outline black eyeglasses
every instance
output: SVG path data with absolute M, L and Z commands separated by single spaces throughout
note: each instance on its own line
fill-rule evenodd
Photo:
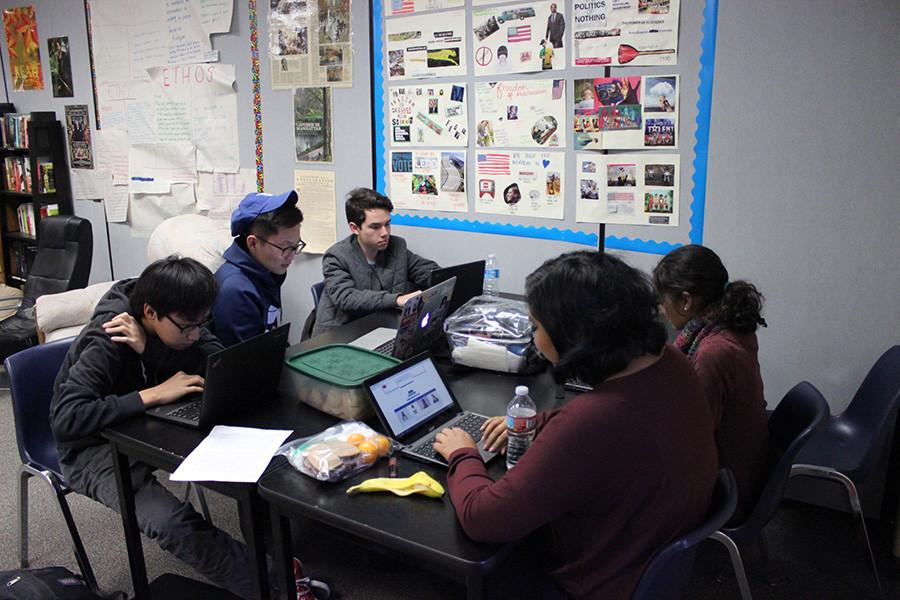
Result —
M 284 258 L 292 254 L 299 254 L 307 244 L 307 243 L 301 240 L 295 245 L 285 246 L 287 247 L 282 247 L 270 242 L 263 238 L 259 237 L 258 239 L 263 242 L 280 250 Z
M 168 315 L 166 315 L 162 318 L 167 318 L 179 330 L 182 335 L 189 335 L 201 328 L 208 328 L 212 322 L 213 319 L 211 317 L 199 323 L 190 324 L 186 325 L 182 325 L 177 322 Z

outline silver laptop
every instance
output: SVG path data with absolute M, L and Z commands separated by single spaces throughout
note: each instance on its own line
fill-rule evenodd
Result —
M 402 359 L 408 358 L 426 350 L 441 337 L 443 321 L 449 314 L 449 307 L 456 280 L 455 276 L 431 287 L 418 296 L 408 300 L 403 307 L 398 328 L 378 328 L 348 344 Z
M 486 463 L 497 455 L 485 450 L 482 444 L 480 427 L 488 417 L 462 409 L 427 353 L 422 354 L 366 380 L 364 386 L 385 432 L 402 444 L 402 453 L 418 460 L 447 466 L 446 461 L 433 450 L 434 438 L 439 431 L 446 427 L 459 427 L 468 432 L 477 442 L 479 453 Z
M 182 400 L 148 409 L 145 414 L 162 420 L 197 429 L 209 429 L 214 425 L 225 424 L 234 417 L 275 397 L 285 352 L 288 345 L 289 322 L 260 335 L 224 349 L 208 356 L 203 393 L 187 396 Z

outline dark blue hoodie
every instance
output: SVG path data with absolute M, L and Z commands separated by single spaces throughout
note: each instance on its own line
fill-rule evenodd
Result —
M 225 262 L 217 271 L 215 275 L 220 287 L 219 293 L 213 308 L 214 332 L 226 347 L 258 335 L 277 325 L 281 315 L 281 303 L 280 288 L 287 275 L 275 275 L 268 271 L 235 241 L 224 253 Z

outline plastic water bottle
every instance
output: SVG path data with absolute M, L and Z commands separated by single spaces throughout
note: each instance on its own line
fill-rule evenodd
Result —
M 506 415 L 508 434 L 506 462 L 507 469 L 514 467 L 518 461 L 531 445 L 535 434 L 536 426 L 536 407 L 529 395 L 529 390 L 527 386 L 516 386 L 515 395 L 508 405 Z
M 483 294 L 487 296 L 497 296 L 499 293 L 499 288 L 500 270 L 494 254 L 489 254 L 486 261 L 485 267 L 483 287 Z

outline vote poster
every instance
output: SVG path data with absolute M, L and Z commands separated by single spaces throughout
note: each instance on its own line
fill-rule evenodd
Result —
M 390 138 L 392 146 L 453 146 L 466 147 L 468 142 L 468 122 L 466 92 L 465 84 L 453 84 L 449 83 L 420 86 L 395 86 L 389 88 L 389 100 Z
M 536 1 L 527 4 L 507 5 L 474 9 L 472 13 L 474 70 L 474 75 L 488 75 L 510 73 L 525 73 L 566 68 L 566 49 L 563 44 L 566 37 L 566 18 L 563 12 L 565 2 Z
M 458 77 L 466 75 L 466 53 L 465 10 L 440 13 L 439 18 L 435 15 L 417 15 L 389 19 L 385 22 L 388 69 L 388 80 L 394 80 L 411 78 Z
M 466 189 L 466 151 L 417 150 L 391 151 L 389 180 L 390 186 L 390 196 L 395 208 L 407 210 L 428 210 L 458 212 L 468 211 Z
M 677 75 L 657 76 L 626 76 L 575 80 L 574 85 L 575 98 L 573 124 L 575 149 L 633 149 L 666 148 L 674 149 L 678 147 L 678 114 L 679 92 Z
M 664 226 L 677 226 L 679 222 L 680 157 L 676 154 L 606 154 L 578 153 L 576 157 L 576 171 L 577 175 L 576 218 L 577 222 Z
M 475 121 L 476 133 L 476 145 L 480 147 L 529 147 L 562 148 L 566 147 L 565 124 L 565 81 L 561 79 L 538 79 L 534 80 L 512 80 L 493 82 L 475 82 L 476 102 Z
M 476 173 L 477 187 L 476 212 L 556 219 L 564 219 L 564 194 L 563 177 L 565 162 L 565 154 L 560 152 L 518 152 L 476 151 Z
M 622 66 L 673 65 L 677 62 L 679 0 L 599 0 L 577 1 L 573 5 L 572 46 L 575 66 Z

